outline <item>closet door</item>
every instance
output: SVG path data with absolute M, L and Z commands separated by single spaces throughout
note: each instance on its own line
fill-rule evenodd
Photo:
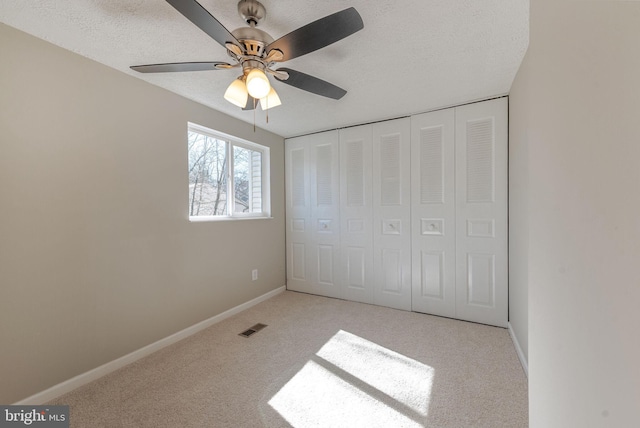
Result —
M 456 318 L 505 327 L 508 319 L 507 247 L 507 101 L 502 98 L 456 108 L 456 250 Z
M 411 311 L 411 269 L 410 208 L 410 118 L 394 120 L 373 124 L 373 212 L 374 270 L 374 304 Z
M 340 200 L 341 228 L 341 275 L 345 299 L 367 303 L 373 303 L 373 286 L 374 282 L 373 261 L 373 230 L 372 223 L 373 219 L 372 186 L 372 125 L 366 125 L 340 130 Z
M 286 220 L 287 270 L 287 288 L 297 291 L 311 292 L 310 259 L 309 261 L 311 236 L 309 225 L 311 217 L 309 183 L 310 176 L 309 171 L 310 155 L 305 138 L 286 139 L 285 148 L 286 182 L 285 188 L 286 192 Z
M 286 181 L 287 203 L 287 288 L 294 290 L 332 297 L 343 297 L 339 279 L 339 251 L 340 235 L 339 212 L 339 168 L 338 135 L 337 130 L 286 140 L 286 161 L 288 177 Z
M 455 317 L 456 293 L 455 287 L 456 253 L 455 224 L 455 153 L 454 124 L 455 112 L 454 108 L 417 115 L 411 118 L 412 232 L 412 310 L 447 317 Z

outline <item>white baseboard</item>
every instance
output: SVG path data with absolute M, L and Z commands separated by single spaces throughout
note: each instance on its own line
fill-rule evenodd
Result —
M 528 377 L 528 364 L 523 351 L 516 336 L 510 323 L 508 323 L 508 331 L 510 335 L 516 349 L 517 354 L 522 366 L 526 376 Z
M 284 291 L 286 287 L 282 286 L 250 301 L 244 303 L 180 331 L 121 357 L 91 370 L 81 374 L 13 404 L 18 405 L 41 405 L 73 390 L 108 374 L 183 339 L 211 326 L 270 298 Z

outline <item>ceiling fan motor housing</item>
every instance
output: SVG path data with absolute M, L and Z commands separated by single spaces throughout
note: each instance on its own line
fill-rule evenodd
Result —
M 259 1 L 255 0 L 241 0 L 238 4 L 238 12 L 243 19 L 244 19 L 246 23 L 252 26 L 257 26 L 260 21 L 266 17 L 266 9 Z
M 232 34 L 237 40 L 241 42 L 245 50 L 245 54 L 249 56 L 262 57 L 266 54 L 265 48 L 275 40 L 267 33 L 255 27 L 242 27 L 232 31 Z

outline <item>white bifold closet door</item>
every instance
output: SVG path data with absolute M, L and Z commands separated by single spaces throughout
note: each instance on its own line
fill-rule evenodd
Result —
M 508 315 L 507 250 L 507 102 L 504 98 L 413 116 L 412 124 L 412 309 L 416 311 L 505 327 Z
M 371 125 L 364 125 L 340 130 L 340 169 L 341 259 L 342 281 L 344 288 L 344 297 L 349 300 L 367 303 L 373 303 L 374 272 L 373 263 L 373 226 L 372 153 L 372 134 Z
M 508 320 L 507 198 L 507 147 L 508 135 L 507 114 L 508 107 L 506 97 L 456 108 L 456 264 L 456 318 L 498 326 L 506 327 Z
M 410 188 L 411 184 L 410 167 L 410 118 L 405 118 L 377 123 L 372 126 L 373 136 L 373 195 L 374 303 L 398 309 L 411 310 L 411 218 Z
M 455 164 L 455 112 L 454 108 L 412 116 L 412 133 L 411 137 L 412 151 L 411 167 L 412 179 L 412 307 L 414 311 L 449 317 L 456 317 L 456 267 Z
M 340 130 L 341 251 L 342 281 L 345 288 L 344 295 L 346 299 L 407 310 L 411 310 L 410 172 L 410 123 L 407 118 Z
M 288 139 L 286 145 L 287 287 L 293 290 L 506 327 L 508 304 L 507 263 L 507 99 L 503 98 L 404 118 Z
M 342 297 L 342 287 L 339 280 L 340 246 L 339 202 L 339 162 L 338 131 L 331 131 L 288 140 L 285 152 L 287 171 L 286 189 L 287 201 L 287 287 L 293 290 L 333 297 Z

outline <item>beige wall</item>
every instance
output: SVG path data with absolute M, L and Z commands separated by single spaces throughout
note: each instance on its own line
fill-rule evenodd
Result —
M 528 217 L 529 205 L 527 152 L 528 150 L 528 106 L 526 100 L 531 96 L 527 93 L 528 85 L 524 84 L 528 79 L 528 56 L 526 56 L 517 76 L 509 97 L 509 323 L 521 349 L 526 363 L 528 356 L 528 272 L 529 256 L 528 252 L 529 240 Z
M 529 237 L 528 250 L 530 419 L 532 428 L 577 427 L 635 427 L 640 419 L 640 343 L 638 332 L 640 325 L 640 277 L 637 270 L 640 257 L 640 49 L 640 2 L 531 0 L 531 35 L 528 57 L 513 87 L 511 102 L 521 107 L 511 110 L 519 125 L 512 135 L 527 136 L 528 218 L 516 231 L 525 235 L 528 223 Z
M 128 353 L 285 284 L 283 138 L 261 130 L 254 134 L 252 126 L 0 24 L 0 263 L 0 403 L 12 403 Z M 272 219 L 199 223 L 188 223 L 186 132 L 187 120 L 271 147 Z M 259 281 L 251 282 L 251 268 L 259 268 Z

